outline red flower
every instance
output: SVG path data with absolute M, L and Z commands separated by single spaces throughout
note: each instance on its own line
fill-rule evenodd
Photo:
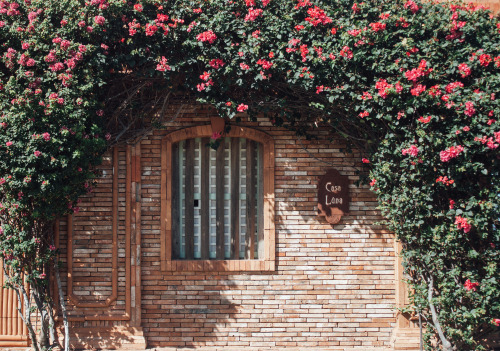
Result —
M 368 159 L 364 158 L 362 158 L 362 163 L 369 164 L 370 162 Z
M 266 60 L 260 59 L 257 62 L 257 64 L 262 66 L 264 70 L 265 68 L 266 70 L 272 67 L 273 65 L 273 63 Z
M 492 62 L 491 56 L 487 54 L 482 54 L 481 56 L 480 54 L 479 60 L 481 65 L 486 67 L 487 66 Z
M 384 23 L 377 22 L 373 23 L 370 23 L 369 25 L 372 29 L 372 30 L 376 32 L 385 30 L 386 28 L 386 24 Z
M 135 4 L 134 6 L 134 10 L 140 12 L 144 11 L 143 10 L 143 8 L 141 4 Z
M 446 92 L 449 93 L 453 93 L 457 88 L 465 86 L 464 85 L 464 84 L 460 82 L 451 82 L 453 83 L 449 83 L 445 88 Z
M 217 69 L 224 66 L 226 64 L 220 59 L 214 59 L 210 61 L 209 64 L 211 67 Z
M 456 216 L 455 219 L 455 224 L 459 230 L 462 229 L 464 230 L 464 233 L 468 233 L 471 229 L 471 226 L 470 222 L 469 224 L 467 219 L 460 216 Z
M 497 327 L 500 326 L 500 319 L 493 319 L 492 323 L 494 323 Z
M 430 122 L 432 118 L 431 116 L 424 117 L 422 116 L 417 120 L 420 122 L 425 124 Z
M 436 179 L 436 183 L 438 183 L 440 182 L 447 186 L 448 186 L 454 183 L 454 180 L 450 179 L 449 180 L 447 176 L 441 176 Z
M 388 90 L 392 88 L 393 86 L 393 85 L 388 83 L 385 79 L 379 79 L 375 85 L 375 88 L 378 89 L 378 93 L 384 100 L 388 95 Z
M 440 158 L 442 162 L 447 162 L 451 159 L 456 157 L 465 149 L 460 145 L 456 145 L 458 146 L 452 146 L 445 150 L 440 152 Z
M 39 157 L 41 154 L 41 152 L 37 150 L 38 151 L 34 151 L 34 155 L 35 157 Z
M 237 107 L 237 111 L 239 112 L 243 112 L 247 110 L 248 110 L 248 105 L 246 105 L 242 103 L 243 104 L 241 104 Z
M 372 99 L 372 95 L 368 92 L 363 92 L 363 94 L 361 98 L 363 100 L 368 100 Z
M 415 157 L 418 155 L 419 150 L 417 146 L 415 145 L 411 145 L 410 147 L 406 149 L 402 149 L 402 154 L 405 155 L 409 155 Z
M 371 188 L 372 187 L 375 186 L 376 182 L 376 179 L 372 179 L 370 183 Z
M 258 17 L 262 16 L 263 10 L 261 9 L 256 9 L 250 8 L 248 13 L 245 17 L 244 20 L 247 21 L 255 21 Z
M 305 20 L 309 22 L 314 26 L 316 26 L 319 24 L 323 24 L 323 25 L 327 24 L 332 23 L 332 19 L 328 17 L 322 9 L 317 6 L 314 6 L 314 8 L 310 7 L 307 11 L 307 12 L 310 17 L 306 17 Z
M 472 290 L 475 291 L 476 291 L 479 284 L 478 282 L 471 282 L 468 278 L 464 284 L 465 289 L 468 291 Z
M 474 103 L 470 101 L 467 101 L 465 104 L 466 108 L 464 112 L 464 114 L 470 117 L 471 117 L 475 114 L 476 110 L 474 108 Z
M 99 15 L 94 17 L 94 20 L 97 25 L 103 25 L 105 22 L 105 18 L 102 16 Z
M 360 113 L 359 112 L 359 117 L 362 118 L 369 116 L 369 112 L 365 111 L 364 111 Z
M 207 42 L 211 44 L 214 43 L 217 38 L 213 31 L 209 30 L 201 33 L 197 35 L 197 40 L 201 42 Z
M 418 85 L 411 89 L 411 94 L 414 96 L 418 96 L 426 90 L 426 86 L 419 84 Z
M 150 36 L 154 35 L 154 34 L 158 29 L 159 28 L 155 25 L 146 24 L 146 36 Z
M 432 69 L 427 69 L 427 61 L 425 60 L 421 60 L 419 67 L 405 72 L 405 76 L 408 80 L 416 82 L 420 77 L 427 75 L 431 72 L 432 72 Z
M 348 46 L 344 46 L 340 52 L 340 55 L 345 58 L 350 59 L 354 58 L 353 57 L 353 53 Z
M 464 78 L 471 74 L 471 70 L 469 66 L 465 63 L 463 63 L 458 66 L 458 69 L 462 77 L 463 78 Z
M 419 10 L 419 6 L 412 0 L 410 0 L 405 3 L 404 7 L 411 10 L 413 12 L 411 13 L 415 13 Z
M 163 72 L 170 70 L 171 70 L 171 68 L 167 63 L 168 60 L 163 56 L 162 57 L 159 63 L 156 68 L 156 70 Z

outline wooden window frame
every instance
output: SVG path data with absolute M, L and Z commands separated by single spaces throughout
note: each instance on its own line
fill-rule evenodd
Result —
M 258 259 L 208 260 L 172 260 L 172 175 L 172 145 L 183 140 L 195 138 L 212 137 L 212 125 L 203 125 L 178 130 L 166 135 L 162 140 L 161 151 L 161 271 L 215 271 L 219 272 L 230 271 L 275 271 L 275 256 L 274 193 L 274 141 L 271 136 L 259 130 L 237 126 L 232 126 L 230 132 L 223 136 L 234 138 L 244 138 L 261 143 L 263 148 L 263 183 L 264 243 L 263 256 Z

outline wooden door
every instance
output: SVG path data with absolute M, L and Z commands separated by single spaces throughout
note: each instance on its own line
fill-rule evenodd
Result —
M 19 314 L 17 309 L 18 305 L 17 293 L 12 289 L 2 288 L 4 284 L 4 274 L 0 272 L 0 347 L 10 346 L 11 347 L 20 347 L 29 346 L 29 342 L 28 338 L 27 329 Z

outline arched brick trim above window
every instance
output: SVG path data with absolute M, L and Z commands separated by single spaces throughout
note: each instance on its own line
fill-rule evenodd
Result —
M 185 233 L 182 257 L 175 257 L 174 234 L 176 239 L 176 245 L 181 245 L 178 235 L 177 221 L 180 215 L 175 209 L 179 207 L 181 190 L 186 204 L 193 199 L 194 175 L 186 177 L 183 187 L 179 186 L 179 178 L 184 178 L 179 175 L 178 165 L 184 163 L 179 158 L 179 146 L 187 150 L 183 159 L 185 163 L 194 158 L 195 140 L 197 147 L 197 165 L 190 168 L 199 167 L 199 182 L 203 184 L 205 177 L 201 173 L 209 167 L 210 160 L 209 153 L 223 153 L 224 145 L 215 152 L 205 146 L 212 134 L 211 125 L 204 125 L 178 130 L 163 137 L 161 149 L 161 265 L 162 271 L 271 271 L 275 269 L 274 191 L 274 142 L 271 136 L 261 131 L 233 125 L 230 131 L 224 135 L 224 143 L 234 150 L 235 144 L 239 151 L 246 144 L 247 155 L 259 154 L 254 158 L 259 165 L 255 176 L 250 172 L 246 180 L 257 179 L 260 191 L 247 190 L 248 197 L 244 200 L 238 197 L 238 201 L 244 201 L 248 204 L 255 191 L 257 197 L 262 197 L 254 202 L 259 207 L 257 211 L 261 214 L 258 218 L 258 239 L 252 239 L 252 234 L 246 237 L 257 242 L 239 244 L 240 234 L 230 238 L 231 244 L 226 243 L 223 225 L 217 224 L 217 248 L 209 256 L 208 249 L 204 250 L 209 240 L 202 234 L 198 234 L 197 255 L 193 255 L 193 240 L 192 228 L 189 235 Z M 226 184 L 226 189 L 230 187 L 229 195 L 232 199 L 235 192 L 239 192 L 239 182 L 230 180 L 231 184 Z M 217 200 L 217 222 L 224 216 L 222 208 L 227 210 L 227 205 L 222 204 L 223 200 Z M 229 156 L 217 156 L 217 165 L 211 168 L 217 168 L 217 175 L 222 174 L 225 166 L 219 160 Z M 185 213 L 185 218 L 192 216 L 193 210 L 183 203 L 181 207 Z M 230 164 L 234 162 L 233 157 L 238 160 L 238 169 L 240 164 L 239 153 L 232 152 Z M 223 180 L 212 175 L 217 183 L 217 189 L 224 187 Z M 254 169 L 254 165 L 250 168 L 252 158 L 247 157 L 246 169 Z M 201 198 L 201 209 L 207 208 L 207 200 Z M 208 220 L 206 215 L 201 214 L 201 221 Z M 242 226 L 251 228 L 252 224 L 247 223 Z M 201 230 L 209 225 L 200 224 Z M 231 211 L 234 206 L 231 201 Z M 243 250 L 238 249 L 242 244 Z M 199 183 L 200 188 L 205 187 Z

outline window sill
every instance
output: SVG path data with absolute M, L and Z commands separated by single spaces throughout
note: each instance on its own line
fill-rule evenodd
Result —
M 267 260 L 175 260 L 171 261 L 162 261 L 162 271 L 192 272 L 190 271 L 197 272 L 201 271 L 208 272 L 227 272 L 260 271 L 262 272 L 275 270 L 275 262 Z

